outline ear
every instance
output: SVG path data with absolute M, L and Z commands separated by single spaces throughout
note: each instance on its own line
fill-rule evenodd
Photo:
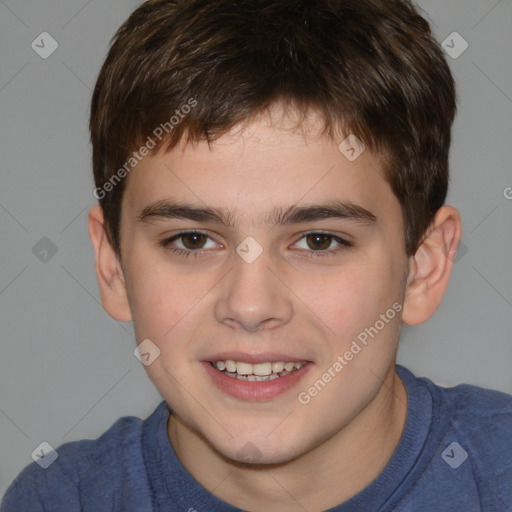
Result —
M 431 225 L 428 230 L 426 235 L 415 254 L 411 257 L 409 274 L 407 282 L 402 319 L 406 324 L 415 325 L 422 323 L 431 317 L 440 304 L 448 285 L 457 249 L 462 233 L 462 226 L 459 212 L 451 206 L 443 206 L 437 212 Z
M 110 243 L 106 234 L 103 211 L 99 205 L 95 205 L 91 209 L 88 217 L 89 235 L 94 248 L 96 257 L 95 268 L 101 295 L 102 304 L 108 314 L 117 320 L 125 322 L 130 321 L 132 317 L 128 301 L 126 287 L 122 268 L 116 253 L 114 249 Z

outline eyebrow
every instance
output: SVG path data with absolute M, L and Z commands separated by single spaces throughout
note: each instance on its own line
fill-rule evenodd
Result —
M 359 205 L 350 202 L 332 201 L 322 205 L 315 205 L 298 207 L 294 205 L 285 210 L 279 209 L 274 212 L 271 221 L 272 226 L 277 225 L 295 224 L 333 218 L 342 219 L 346 219 L 367 224 L 372 224 L 376 222 L 377 218 L 373 213 Z
M 310 222 L 332 218 L 345 219 L 369 225 L 376 223 L 377 218 L 373 213 L 359 205 L 349 202 L 331 201 L 324 204 L 304 206 L 293 205 L 287 208 L 277 208 L 266 218 L 266 222 L 273 227 L 280 225 L 286 225 Z M 234 228 L 236 215 L 234 211 L 223 208 L 202 207 L 192 204 L 160 200 L 144 208 L 136 218 L 137 222 L 149 222 L 153 220 L 179 218 L 195 221 L 221 224 L 229 228 Z
M 221 208 L 200 207 L 192 204 L 174 202 L 163 200 L 154 203 L 144 208 L 136 219 L 139 222 L 150 222 L 154 219 L 167 219 L 178 218 L 201 222 L 219 223 L 231 228 L 235 227 L 234 219 L 235 217 L 234 212 Z

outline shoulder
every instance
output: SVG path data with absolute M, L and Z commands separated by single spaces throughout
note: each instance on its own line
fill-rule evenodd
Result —
M 483 431 L 491 430 L 496 434 L 510 434 L 512 430 L 512 395 L 499 391 L 468 384 L 462 384 L 451 387 L 444 387 L 436 384 L 426 377 L 415 377 L 410 371 L 403 367 L 399 367 L 399 374 L 406 384 L 408 391 L 411 386 L 428 391 L 432 398 L 433 415 L 444 417 L 452 429 L 472 437 Z
M 56 449 L 57 457 L 51 465 L 44 469 L 34 462 L 27 466 L 12 483 L 3 499 L 0 512 L 9 512 L 22 509 L 34 511 L 55 510 L 115 510 L 116 491 L 121 491 L 124 482 L 134 477 L 134 473 L 142 472 L 144 464 L 141 444 L 144 421 L 138 417 L 122 417 L 97 439 L 76 441 L 63 444 Z M 161 408 L 161 404 L 152 416 Z
M 476 469 L 480 468 L 488 474 L 495 474 L 498 478 L 500 473 L 506 472 L 512 482 L 512 395 L 497 391 L 470 385 L 464 384 L 442 390 L 445 397 L 445 410 L 449 417 L 449 424 L 451 429 L 459 438 L 465 442 L 473 454 L 473 464 Z
M 466 384 L 462 384 L 451 388 L 440 388 L 443 396 L 443 408 L 449 414 L 451 427 L 458 432 L 470 438 L 475 442 L 485 442 L 488 446 L 494 440 L 497 444 L 512 434 L 512 395 L 502 392 Z M 492 434 L 491 438 L 487 437 Z
M 482 502 L 492 509 L 500 503 L 512 504 L 512 426 L 512 395 L 498 391 L 467 384 L 463 384 L 448 388 L 438 386 L 427 379 L 419 379 L 425 386 L 429 387 L 433 396 L 433 421 L 441 427 L 438 432 L 440 443 L 438 450 L 444 462 L 459 473 L 458 467 L 464 460 L 464 471 L 470 471 L 459 475 L 463 480 L 459 482 L 460 487 L 473 481 Z
M 135 453 L 140 450 L 140 441 L 143 422 L 140 418 L 130 416 L 118 419 L 109 429 L 96 439 L 92 440 L 83 440 L 71 442 L 62 445 L 57 449 L 58 457 L 55 462 L 56 468 L 69 475 L 73 478 L 82 477 L 89 472 L 92 468 L 96 468 L 103 472 L 115 465 L 117 459 L 125 453 Z
M 427 388 L 432 396 L 433 416 L 438 419 L 444 425 L 444 429 L 451 432 L 473 449 L 479 451 L 483 450 L 488 454 L 492 453 L 495 463 L 498 457 L 504 457 L 503 461 L 512 466 L 512 441 L 503 446 L 505 441 L 510 441 L 512 437 L 512 395 L 503 392 L 468 384 L 462 384 L 452 387 L 442 387 L 425 378 L 417 378 L 413 377 L 418 385 Z
M 505 504 L 512 506 L 512 396 L 505 393 L 469 385 L 461 385 L 444 390 L 451 410 L 449 423 L 455 439 L 466 452 L 482 502 L 489 510 L 498 510 Z M 442 454 L 446 457 L 451 457 L 456 454 L 448 446 Z M 457 450 L 462 450 L 456 445 L 452 445 Z

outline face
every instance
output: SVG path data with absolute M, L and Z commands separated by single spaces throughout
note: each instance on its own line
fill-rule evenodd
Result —
M 291 460 L 315 447 L 347 425 L 378 393 L 394 365 L 407 267 L 400 205 L 383 177 L 378 157 L 367 150 L 352 162 L 337 148 L 345 135 L 334 141 L 319 134 L 320 120 L 312 114 L 301 131 L 293 130 L 294 121 L 274 111 L 240 130 L 231 131 L 209 146 L 204 142 L 184 144 L 169 152 L 144 158 L 129 177 L 122 204 L 121 251 L 128 298 L 138 343 L 148 338 L 161 353 L 145 370 L 183 425 L 227 458 L 275 463 Z

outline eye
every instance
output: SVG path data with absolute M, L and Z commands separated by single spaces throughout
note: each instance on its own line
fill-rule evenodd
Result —
M 181 249 L 182 248 L 190 250 L 196 250 L 205 248 L 205 245 L 209 237 L 203 233 L 199 232 L 188 232 L 181 234 L 177 237 L 173 238 L 173 240 L 179 240 L 179 243 L 176 245 L 182 245 Z
M 333 254 L 347 249 L 347 248 L 352 247 L 352 243 L 338 236 L 332 234 L 321 232 L 311 232 L 303 235 L 294 245 L 294 247 L 310 252 L 315 255 Z
M 194 256 L 204 250 L 217 248 L 219 244 L 214 241 L 205 233 L 198 231 L 186 231 L 179 233 L 161 241 L 159 244 L 169 251 L 187 257 L 191 254 L 195 253 Z

